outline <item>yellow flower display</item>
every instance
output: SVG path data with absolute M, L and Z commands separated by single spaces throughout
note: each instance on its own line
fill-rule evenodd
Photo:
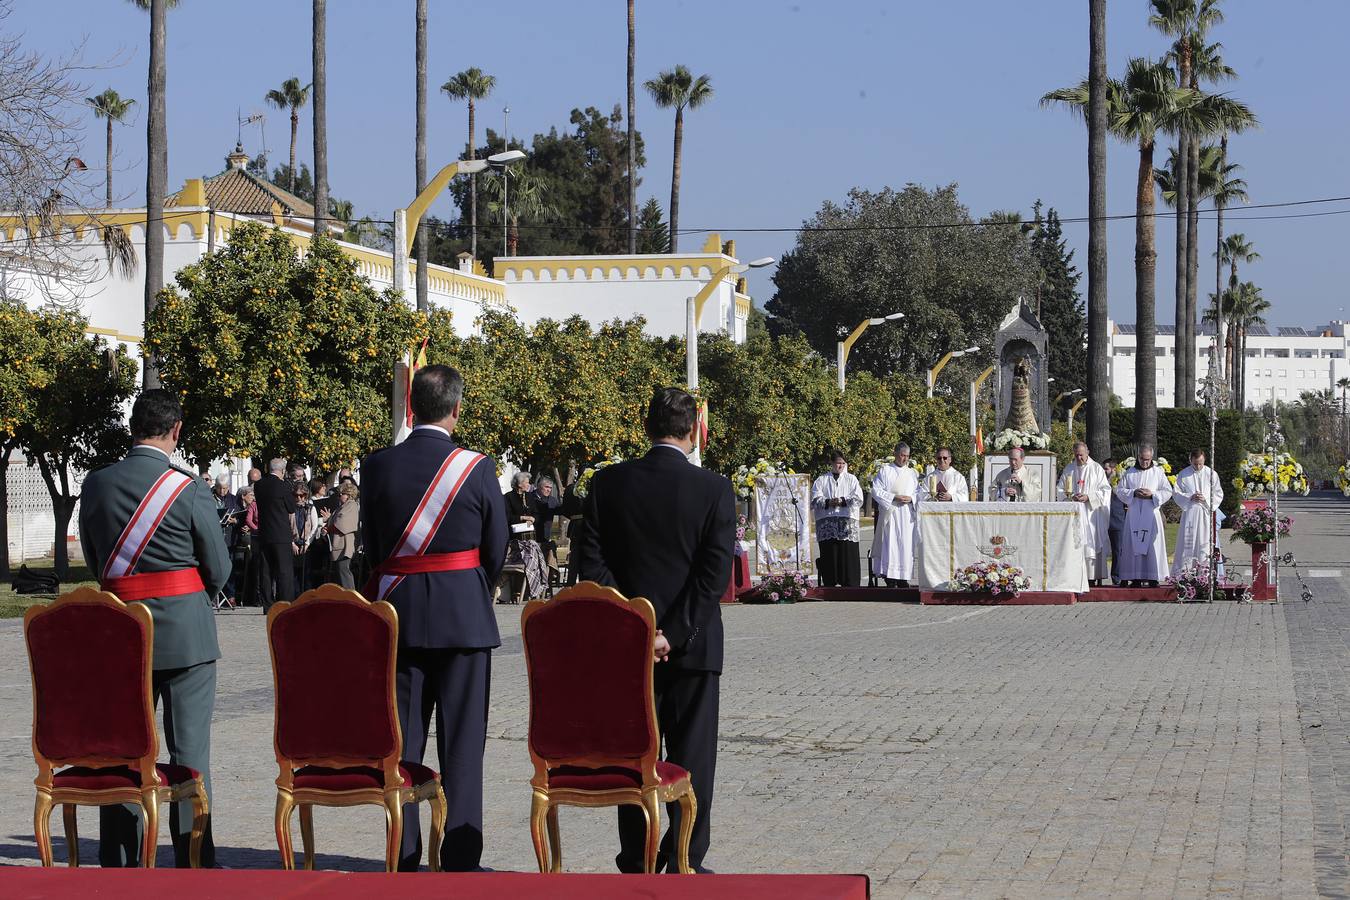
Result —
M 1310 492 L 1310 484 L 1301 464 L 1290 453 L 1282 452 L 1277 454 L 1250 454 L 1239 466 L 1239 474 L 1232 480 L 1232 485 L 1246 497 L 1253 497 L 1268 493 L 1274 493 L 1278 483 L 1278 492 L 1306 495 Z
M 1345 496 L 1350 497 L 1350 460 L 1348 460 L 1338 468 L 1336 484 Z

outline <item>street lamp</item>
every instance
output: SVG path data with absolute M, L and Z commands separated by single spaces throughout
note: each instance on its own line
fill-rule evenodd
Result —
M 696 294 L 686 299 L 686 334 L 687 380 L 688 389 L 692 392 L 698 389 L 698 329 L 704 306 L 717 288 L 728 275 L 742 273 L 750 269 L 768 266 L 776 262 L 775 257 L 762 257 L 749 262 L 724 265 L 715 271 L 712 277 Z
M 418 224 L 433 200 L 447 187 L 451 179 L 457 175 L 481 172 L 491 164 L 510 162 L 525 155 L 520 151 L 512 151 L 507 153 L 497 154 L 486 159 L 460 160 L 452 162 L 441 169 L 407 207 L 394 210 L 393 270 L 392 279 L 394 289 L 399 292 L 405 291 L 408 275 L 408 258 Z M 512 153 L 521 155 L 512 157 Z
M 1076 402 L 1070 409 L 1067 421 L 1068 429 L 1070 437 L 1072 437 L 1073 431 L 1073 424 L 1077 411 L 1087 402 L 1089 398 L 1083 397 Z
M 526 155 L 522 150 L 508 150 L 489 157 L 488 162 L 491 168 L 501 173 L 503 181 L 503 257 L 508 256 L 509 212 L 509 171 L 508 166 L 524 159 Z
M 934 367 L 928 370 L 927 377 L 927 397 L 931 399 L 934 395 L 934 388 L 938 374 L 952 358 L 958 358 L 970 353 L 978 352 L 981 347 L 977 345 L 956 351 L 950 351 L 941 358 Z
M 847 360 L 853 345 L 870 325 L 881 325 L 888 321 L 894 321 L 904 318 L 904 312 L 897 312 L 885 316 L 866 319 L 855 328 L 846 339 L 837 343 L 837 380 L 838 388 L 841 393 L 845 391 L 845 372 Z
M 1080 388 L 1069 391 L 1062 392 L 1056 396 L 1051 405 L 1051 415 L 1053 415 L 1053 410 L 1057 407 L 1059 402 L 1066 397 L 1073 396 L 1082 393 L 1082 389 Z

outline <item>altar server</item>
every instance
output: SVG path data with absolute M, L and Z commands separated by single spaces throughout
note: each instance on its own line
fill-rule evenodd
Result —
M 812 487 L 812 505 L 815 517 L 817 538 L 821 552 L 819 578 L 821 586 L 857 587 L 860 583 L 859 516 L 863 501 L 863 493 L 858 479 L 847 470 L 847 462 L 842 452 L 834 450 L 831 454 L 831 471 L 816 479 Z
M 888 586 L 908 588 L 914 565 L 914 553 L 917 534 L 916 504 L 919 487 L 919 476 L 909 465 L 910 449 L 905 442 L 895 448 L 894 462 L 882 466 L 872 481 L 872 495 L 876 508 L 877 517 L 873 547 L 872 570 L 877 577 L 884 578 Z
M 1039 476 L 1035 470 L 1029 469 L 1024 465 L 1025 451 L 1020 447 L 1014 447 L 1009 452 L 1009 466 L 1000 471 L 995 477 L 990 487 L 989 501 L 1018 502 L 1039 502 L 1042 496 Z
M 969 486 L 965 477 L 952 466 L 952 452 L 950 447 L 938 447 L 936 455 L 936 469 L 922 478 L 918 491 L 918 497 L 920 504 L 932 502 L 968 502 L 970 498 Z
M 1216 472 L 1206 465 L 1205 451 L 1197 448 L 1190 453 L 1191 465 L 1178 474 L 1176 489 L 1173 498 L 1181 508 L 1182 514 L 1178 531 L 1172 570 L 1173 575 L 1179 574 L 1190 561 L 1208 560 L 1211 553 L 1216 515 L 1224 497 L 1221 481 Z
M 1173 491 L 1165 473 L 1154 462 L 1154 449 L 1145 444 L 1138 452 L 1136 464 L 1123 475 L 1116 489 L 1116 496 L 1129 505 L 1122 536 L 1120 576 L 1123 583 L 1153 587 L 1169 572 L 1161 507 L 1172 497 Z
M 371 601 L 386 600 L 396 608 L 400 627 L 396 667 L 397 710 L 404 743 L 404 759 L 421 763 L 434 720 L 439 764 L 448 807 L 442 844 L 427 851 L 439 854 L 444 871 L 478 870 L 482 851 L 483 757 L 487 730 L 492 649 L 501 646 L 491 593 L 503 567 L 507 537 L 506 513 L 493 459 L 457 445 L 452 436 L 461 414 L 464 383 L 459 371 L 440 364 L 418 369 L 409 391 L 415 426 L 404 442 L 368 455 L 361 468 L 361 530 L 365 551 L 375 568 L 363 594 Z M 405 806 L 399 871 L 417 870 L 422 852 L 417 802 Z
M 1066 468 L 1058 483 L 1058 499 L 1077 503 L 1082 534 L 1083 551 L 1090 585 L 1097 585 L 1109 577 L 1110 571 L 1108 557 L 1111 547 L 1109 532 L 1112 490 L 1104 468 L 1091 458 L 1088 446 L 1081 441 L 1074 444 L 1074 460 Z
M 231 564 L 211 493 L 196 474 L 173 464 L 171 457 L 181 437 L 183 411 L 175 393 L 156 388 L 142 392 L 133 406 L 129 423 L 133 446 L 123 460 L 87 475 L 83 484 L 79 523 L 83 553 L 91 571 L 99 574 L 100 586 L 126 602 L 141 602 L 153 615 L 152 686 L 155 701 L 164 705 L 163 731 L 171 763 L 200 770 L 210 798 L 210 730 L 216 690 L 216 661 L 220 655 L 211 601 L 225 583 Z M 105 867 L 139 866 L 142 822 L 137 805 L 101 806 L 99 862 Z M 176 867 L 186 868 L 193 817 L 190 801 L 171 806 L 170 825 Z M 213 867 L 216 861 L 209 815 L 201 849 L 201 866 Z

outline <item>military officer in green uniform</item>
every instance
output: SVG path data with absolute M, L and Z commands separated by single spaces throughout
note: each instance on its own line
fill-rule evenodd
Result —
M 211 494 L 198 477 L 171 464 L 170 454 L 176 449 L 182 426 L 182 409 L 174 393 L 157 389 L 144 391 L 135 402 L 129 423 L 134 446 L 123 460 L 88 475 L 82 489 L 79 527 L 84 557 L 103 587 L 127 602 L 142 602 L 152 613 L 154 626 L 153 687 L 156 703 L 164 702 L 163 730 L 171 762 L 200 771 L 210 795 L 210 733 L 219 649 L 211 601 L 227 579 L 231 564 Z M 100 862 L 104 867 L 138 866 L 142 824 L 136 806 L 101 807 Z M 192 820 L 191 803 L 174 804 L 169 819 L 177 867 L 187 867 Z M 200 855 L 203 867 L 215 865 L 209 818 Z

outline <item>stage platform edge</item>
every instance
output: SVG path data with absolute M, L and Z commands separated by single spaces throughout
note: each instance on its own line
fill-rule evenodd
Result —
M 808 592 L 807 599 L 831 602 L 887 602 L 920 603 L 920 590 L 915 588 L 863 587 L 815 587 Z
M 1073 605 L 1079 596 L 1070 591 L 1024 591 L 1015 595 L 1003 595 L 995 596 L 985 593 L 934 591 L 925 590 L 920 592 L 920 602 L 924 605 L 987 606 L 1036 606 L 1049 605 L 1056 606 Z

